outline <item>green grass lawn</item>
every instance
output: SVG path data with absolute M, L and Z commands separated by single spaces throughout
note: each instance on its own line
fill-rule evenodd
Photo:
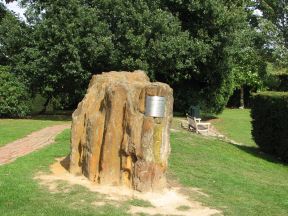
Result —
M 274 158 L 262 153 L 256 148 L 252 146 L 236 146 L 211 138 L 205 137 L 181 130 L 179 126 L 179 119 L 172 125 L 177 126 L 177 130 L 171 133 L 171 155 L 169 163 L 169 177 L 181 184 L 192 197 L 202 202 L 206 205 L 223 211 L 224 215 L 265 215 L 287 215 L 288 209 L 288 166 L 282 164 Z M 70 138 L 69 129 L 56 138 L 56 143 L 46 147 L 41 150 L 18 159 L 14 162 L 0 167 L 0 215 L 66 215 L 126 215 L 130 205 L 142 205 L 142 201 L 134 200 L 121 203 L 116 206 L 108 202 L 103 206 L 94 206 L 92 202 L 105 200 L 102 195 L 90 192 L 80 186 L 74 186 L 67 191 L 61 192 L 66 187 L 64 182 L 60 184 L 59 193 L 50 193 L 46 187 L 41 185 L 33 178 L 38 171 L 47 171 L 50 164 L 54 162 L 55 158 L 64 156 L 69 154 L 69 142 Z M 207 196 L 188 190 L 192 187 L 197 188 L 208 195 Z
M 251 131 L 252 127 L 251 123 L 250 110 L 248 109 L 225 109 L 222 114 L 216 117 L 219 118 L 212 121 L 213 124 L 218 130 L 220 132 L 229 138 L 243 144 L 251 146 L 255 146 L 255 142 L 252 138 Z
M 59 118 L 58 119 L 54 117 L 45 116 L 41 116 L 36 119 L 0 119 L 0 147 L 8 143 L 13 141 L 24 137 L 34 131 L 36 131 L 49 126 L 66 122 L 69 119 L 63 117 Z
M 208 194 L 209 197 L 203 196 L 197 196 L 200 200 L 209 206 L 214 207 L 223 211 L 225 215 L 265 215 L 269 216 L 274 215 L 287 215 L 288 211 L 288 167 L 283 165 L 273 158 L 263 154 L 254 147 L 243 146 L 241 147 L 237 146 L 213 139 L 204 137 L 187 132 L 173 132 L 171 136 L 172 148 L 170 163 L 170 172 L 183 186 L 200 188 L 203 192 Z
M 56 138 L 56 143 L 38 151 L 18 159 L 14 162 L 0 167 L 0 216 L 14 216 L 49 215 L 54 216 L 58 215 L 65 216 L 65 215 L 70 216 L 103 215 L 127 215 L 126 212 L 128 209 L 129 203 L 120 204 L 118 208 L 107 203 L 106 205 L 98 207 L 91 203 L 97 201 L 103 201 L 103 198 L 100 194 L 88 192 L 84 187 L 74 186 L 71 190 L 57 193 L 50 193 L 46 187 L 41 185 L 35 180 L 33 178 L 38 171 L 47 171 L 50 164 L 53 163 L 55 158 L 65 156 L 69 154 L 69 149 L 70 131 L 67 130 Z M 62 186 L 65 187 L 65 183 L 63 182 Z

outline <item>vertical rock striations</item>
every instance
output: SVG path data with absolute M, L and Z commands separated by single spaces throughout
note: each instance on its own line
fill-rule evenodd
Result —
M 141 191 L 161 190 L 166 184 L 165 174 L 167 167 L 168 159 L 170 152 L 170 144 L 169 131 L 173 113 L 173 90 L 166 84 L 157 82 L 151 83 L 145 73 L 141 71 L 134 72 L 114 72 L 104 73 L 100 75 L 94 75 L 90 82 L 88 90 L 84 98 L 79 104 L 73 115 L 71 143 L 70 166 L 70 172 L 77 175 L 83 174 L 90 180 L 99 184 L 120 185 L 126 185 L 134 189 Z M 165 97 L 166 101 L 165 106 L 165 113 L 163 118 L 158 118 L 145 115 L 146 96 L 160 96 Z

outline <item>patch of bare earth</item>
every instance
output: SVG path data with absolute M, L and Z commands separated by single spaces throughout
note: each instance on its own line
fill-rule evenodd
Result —
M 56 189 L 59 181 L 64 182 L 71 186 L 76 185 L 80 185 L 93 192 L 99 193 L 105 196 L 105 200 L 110 204 L 114 202 L 117 207 L 117 203 L 137 199 L 151 203 L 151 207 L 131 206 L 128 212 L 133 215 L 141 214 L 154 215 L 156 214 L 161 215 L 175 215 L 192 216 L 190 215 L 205 216 L 222 213 L 217 210 L 204 206 L 199 202 L 191 199 L 180 192 L 181 188 L 179 187 L 171 187 L 159 192 L 152 192 L 142 193 L 123 186 L 108 186 L 98 185 L 89 181 L 88 179 L 83 176 L 75 176 L 70 174 L 67 170 L 68 165 L 65 159 L 61 158 L 50 166 L 51 173 L 38 173 L 35 177 L 35 179 L 39 180 L 40 184 L 46 186 L 52 192 L 63 192 Z M 103 200 L 99 201 L 96 201 L 92 204 L 96 206 L 102 206 L 106 204 Z

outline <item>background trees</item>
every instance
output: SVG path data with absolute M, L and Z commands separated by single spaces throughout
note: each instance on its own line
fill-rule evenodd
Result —
M 125 0 L 94 0 L 90 1 L 82 0 L 22 0 L 21 2 L 27 9 L 26 13 L 27 23 L 21 22 L 14 16 L 1 15 L 0 34 L 1 64 L 9 64 L 15 73 L 24 81 L 34 95 L 39 93 L 47 99 L 46 104 L 53 98 L 57 98 L 64 108 L 74 108 L 83 95 L 88 82 L 92 74 L 113 70 L 130 70 L 141 69 L 146 71 L 151 79 L 168 83 L 174 88 L 175 100 L 175 110 L 183 112 L 191 105 L 199 105 L 208 112 L 217 113 L 222 111 L 233 91 L 247 85 L 251 85 L 255 89 L 262 85 L 262 81 L 265 74 L 265 65 L 263 53 L 280 52 L 275 46 L 268 45 L 267 36 L 262 19 L 252 16 L 253 9 L 258 8 L 263 10 L 263 16 L 279 30 L 280 43 L 285 44 L 287 21 L 284 27 L 278 23 L 285 18 L 287 5 L 286 1 L 281 1 L 285 6 L 283 10 L 273 3 L 279 16 L 271 16 L 263 2 L 233 0 L 229 1 L 220 0 L 194 1 L 162 0 Z
M 36 1 L 27 4 L 28 10 L 28 17 L 32 30 L 30 37 L 33 38 L 27 49 L 18 56 L 19 61 L 16 67 L 16 72 L 29 81 L 32 92 L 39 92 L 47 98 L 47 103 L 53 97 L 65 98 L 65 103 L 69 99 L 68 107 L 77 104 L 84 92 L 91 75 L 105 71 L 116 70 L 130 70 L 141 69 L 147 71 L 151 79 L 170 83 L 182 76 L 181 71 L 191 66 L 193 61 L 192 49 L 189 33 L 181 30 L 180 21 L 170 13 L 160 9 L 155 3 L 144 1 L 82 1 L 78 0 L 64 1 L 51 1 Z
M 0 65 L 12 65 L 14 61 L 13 59 L 17 54 L 21 52 L 24 47 L 26 46 L 27 34 L 27 29 L 25 23 L 21 22 L 12 12 L 8 11 L 2 3 L 0 3 Z
M 28 114 L 30 110 L 29 95 L 26 87 L 16 76 L 11 73 L 11 68 L 6 66 L 0 66 L 0 117 L 22 117 Z
M 230 62 L 234 79 L 234 89 L 240 92 L 238 100 L 239 102 L 239 107 L 244 108 L 244 99 L 248 97 L 244 96 L 244 92 L 247 92 L 245 88 L 249 88 L 251 91 L 255 92 L 265 87 L 265 80 L 267 79 L 266 64 L 262 55 L 262 47 L 264 43 L 263 40 L 262 33 L 257 32 L 250 26 L 246 26 L 239 30 L 235 36 L 234 45 L 229 51 L 229 54 L 231 58 L 231 62 Z
M 266 37 L 265 43 L 266 58 L 271 62 L 272 62 L 279 67 L 283 67 L 288 68 L 288 0 L 264 0 L 262 1 L 256 1 L 256 8 L 262 11 L 263 15 L 262 19 L 259 20 L 258 27 L 263 33 Z
M 62 1 L 50 1 L 36 2 L 28 6 L 29 12 L 28 18 L 31 30 L 29 45 L 17 56 L 18 62 L 15 68 L 16 72 L 28 82 L 31 90 L 40 94 L 47 98 L 46 105 L 53 97 L 63 99 L 62 103 L 64 107 L 75 106 L 83 95 L 92 72 L 95 71 L 102 71 L 106 68 L 109 68 L 109 62 L 112 57 L 111 53 L 113 46 L 107 23 L 100 21 L 98 17 L 99 11 L 97 8 L 93 8 L 86 5 L 80 5 L 80 1 L 75 0 L 67 1 Z
M 163 0 L 161 4 L 181 20 L 182 28 L 189 31 L 192 38 L 196 41 L 200 51 L 196 53 L 190 53 L 198 58 L 189 72 L 190 76 L 184 78 L 183 83 L 187 89 L 180 88 L 181 84 L 176 88 L 176 92 L 181 95 L 189 89 L 185 96 L 181 98 L 186 107 L 190 104 L 200 103 L 201 107 L 209 111 L 216 113 L 221 112 L 235 88 L 239 87 L 239 83 L 240 77 L 249 79 L 246 74 L 250 73 L 251 70 L 243 67 L 253 67 L 254 61 L 257 61 L 257 53 L 253 51 L 255 39 L 252 36 L 253 30 L 249 25 L 249 17 L 250 13 L 247 11 L 250 1 L 223 1 L 219 0 L 215 1 L 211 0 L 205 1 L 189 1 Z M 257 73 L 259 69 L 253 69 L 253 73 Z M 241 50 L 245 49 L 245 53 Z

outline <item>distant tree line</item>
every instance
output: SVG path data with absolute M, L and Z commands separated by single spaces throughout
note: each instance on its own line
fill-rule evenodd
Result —
M 45 106 L 53 99 L 57 99 L 63 108 L 74 108 L 84 95 L 90 78 L 94 74 L 114 70 L 130 70 L 141 69 L 146 71 L 152 80 L 165 82 L 173 86 L 175 99 L 175 110 L 183 112 L 191 105 L 200 105 L 206 112 L 217 113 L 222 111 L 235 89 L 241 89 L 246 85 L 252 86 L 254 90 L 265 88 L 266 70 L 267 61 L 287 68 L 287 0 L 264 1 L 244 0 L 196 0 L 192 1 L 180 0 L 43 0 L 19 0 L 26 9 L 26 16 L 27 22 L 22 21 L 0 3 L 0 65 L 9 67 L 11 72 L 27 89 L 32 98 L 38 93 L 46 98 Z M 260 9 L 264 16 L 254 15 L 255 9 Z

